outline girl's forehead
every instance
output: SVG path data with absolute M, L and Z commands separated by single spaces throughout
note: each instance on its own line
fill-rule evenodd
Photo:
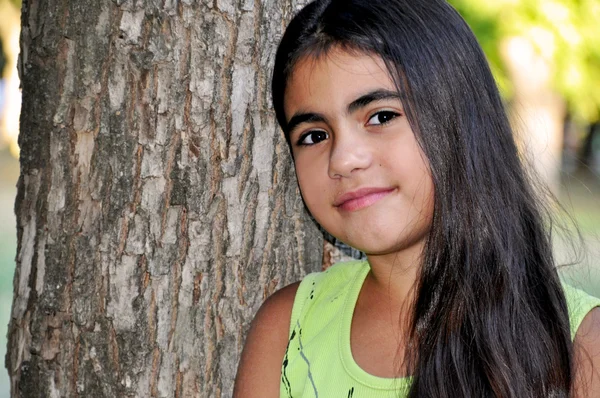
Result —
M 387 81 L 389 78 L 389 73 L 383 59 L 378 55 L 355 50 L 349 50 L 338 47 L 333 47 L 328 50 L 317 54 L 309 54 L 302 57 L 296 62 L 290 74 L 290 80 L 294 79 L 297 75 L 301 75 L 300 79 L 309 79 L 314 76 L 314 72 L 318 72 L 323 75 L 331 74 L 332 77 L 339 76 L 354 75 L 358 77 L 371 77 L 377 79 L 382 79 Z
M 379 89 L 395 90 L 395 86 L 386 67 L 385 63 L 379 56 L 368 53 L 333 48 L 317 56 L 311 55 L 304 56 L 297 61 L 292 70 L 286 86 L 284 98 L 284 107 L 288 115 L 291 108 L 323 99 L 350 101 L 367 91 Z

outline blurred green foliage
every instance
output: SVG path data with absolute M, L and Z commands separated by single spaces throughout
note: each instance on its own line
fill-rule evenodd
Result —
M 582 121 L 590 123 L 600 120 L 600 22 L 600 1 L 596 0 L 448 0 L 452 5 L 462 14 L 474 31 L 487 55 L 502 92 L 509 99 L 513 91 L 503 63 L 500 47 L 504 39 L 516 36 L 527 38 L 552 67 L 554 89 L 564 97 L 573 116 Z
M 22 1 L 20 0 L 0 0 L 0 3 L 4 3 L 6 2 L 11 4 L 20 10 L 21 9 Z

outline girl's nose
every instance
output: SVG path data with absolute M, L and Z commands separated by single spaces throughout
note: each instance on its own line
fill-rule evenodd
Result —
M 328 173 L 330 178 L 351 177 L 352 173 L 357 171 L 366 169 L 371 165 L 373 158 L 369 145 L 366 139 L 361 139 L 361 133 L 352 131 L 342 134 L 337 134 L 334 139 L 333 146 L 330 155 Z

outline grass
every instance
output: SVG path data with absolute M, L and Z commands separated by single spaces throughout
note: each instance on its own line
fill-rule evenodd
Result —
M 576 264 L 563 267 L 561 273 L 566 281 L 582 289 L 595 296 L 600 297 L 600 176 L 588 171 L 580 171 L 574 174 L 562 175 L 562 191 L 560 197 L 561 202 L 574 219 L 583 238 L 583 246 L 578 245 L 577 239 L 572 240 L 573 248 L 568 241 L 555 240 L 554 245 L 559 263 L 567 264 L 572 263 Z M 569 225 L 569 219 L 564 219 L 565 223 Z

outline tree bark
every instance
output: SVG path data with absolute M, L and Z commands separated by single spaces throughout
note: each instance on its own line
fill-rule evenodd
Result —
M 270 72 L 276 45 L 299 0 L 100 0 L 23 0 L 20 69 L 23 91 L 21 126 L 21 173 L 16 204 L 18 247 L 13 306 L 6 361 L 14 397 L 230 397 L 243 337 L 258 306 L 274 290 L 322 266 L 322 236 L 304 212 L 286 143 L 274 120 L 269 94 Z

